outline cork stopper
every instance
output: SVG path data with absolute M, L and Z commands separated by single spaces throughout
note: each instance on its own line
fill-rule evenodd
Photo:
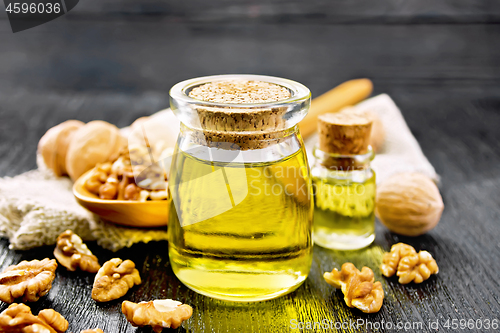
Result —
M 236 107 L 232 108 L 227 106 L 215 107 L 200 106 L 196 107 L 201 126 L 204 130 L 230 132 L 259 132 L 276 131 L 285 129 L 285 123 L 284 114 L 287 110 L 283 107 L 263 108 L 258 105 L 288 99 L 291 95 L 290 91 L 284 87 L 269 82 L 246 80 L 229 80 L 227 81 L 219 81 L 207 83 L 194 88 L 189 93 L 189 97 L 213 103 L 230 104 L 255 104 L 255 106 L 243 107 Z
M 274 102 L 284 100 L 291 97 L 290 91 L 284 87 L 269 82 L 249 80 L 227 80 L 229 81 L 210 82 L 194 88 L 189 92 L 189 97 L 209 102 L 228 104 L 253 104 Z
M 210 146 L 244 150 L 251 149 L 260 149 L 279 142 L 283 136 L 283 132 L 286 128 L 286 120 L 284 115 L 287 111 L 287 107 L 260 107 L 261 104 L 285 100 L 291 97 L 291 92 L 285 87 L 264 81 L 244 80 L 229 80 L 210 82 L 193 88 L 189 93 L 189 97 L 208 102 L 226 104 L 226 107 L 195 106 L 203 130 L 195 134 L 195 138 L 201 142 Z M 232 108 L 228 104 L 251 104 L 247 107 Z
M 372 124 L 372 120 L 369 115 L 355 110 L 352 108 L 345 108 L 339 112 L 323 114 L 318 119 L 319 145 L 320 150 L 331 154 L 348 155 L 358 155 L 367 153 L 369 144 Z

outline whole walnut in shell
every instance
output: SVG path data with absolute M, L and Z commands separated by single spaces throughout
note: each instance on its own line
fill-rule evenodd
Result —
M 75 132 L 85 124 L 83 122 L 76 120 L 69 120 L 49 129 L 40 140 L 38 146 L 38 153 L 41 155 L 46 166 L 54 172 L 56 176 L 62 176 L 67 174 L 66 163 L 66 156 L 69 144 Z
M 436 185 L 431 179 L 424 175 L 419 173 L 400 173 L 391 177 L 382 183 L 377 189 L 375 213 L 382 223 L 390 230 L 395 233 L 407 236 L 419 236 L 433 229 L 438 223 L 444 208 L 442 198 Z
M 67 171 L 72 180 L 78 179 L 83 174 L 94 167 L 99 163 L 117 160 L 121 149 L 126 145 L 126 141 L 121 135 L 119 129 L 115 126 L 104 121 L 91 121 L 76 131 L 73 136 L 69 145 L 66 157 L 66 165 Z

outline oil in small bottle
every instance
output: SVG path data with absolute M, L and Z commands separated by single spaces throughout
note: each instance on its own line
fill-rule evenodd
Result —
M 315 177 L 313 172 L 313 184 L 315 205 L 314 212 L 314 237 L 315 243 L 323 247 L 343 250 L 358 249 L 369 245 L 375 239 L 375 217 L 374 213 L 375 199 L 375 176 L 374 172 L 358 171 L 351 172 L 372 173 L 362 181 L 356 181 L 349 177 L 335 178 L 331 176 L 327 178 Z
M 319 139 L 318 144 L 313 153 L 315 158 L 311 172 L 313 181 L 314 199 L 314 227 L 313 232 L 315 243 L 323 247 L 340 250 L 351 250 L 363 248 L 372 243 L 375 237 L 375 218 L 374 213 L 376 185 L 374 171 L 370 168 L 370 163 L 374 156 L 373 151 L 369 145 L 372 121 L 367 114 L 357 112 L 352 109 L 346 109 L 340 112 L 321 115 L 318 119 Z

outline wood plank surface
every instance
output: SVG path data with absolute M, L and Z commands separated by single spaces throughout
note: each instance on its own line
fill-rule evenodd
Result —
M 143 283 L 130 291 L 124 299 L 139 301 L 162 297 L 174 298 L 193 306 L 194 314 L 178 332 L 327 332 L 336 330 L 325 329 L 307 330 L 294 329 L 293 322 L 329 321 L 330 325 L 363 319 L 362 325 L 342 327 L 339 332 L 390 332 L 396 329 L 376 328 L 382 323 L 422 323 L 424 327 L 410 327 L 409 332 L 437 332 L 428 323 L 439 320 L 439 332 L 453 331 L 442 327 L 448 319 L 469 320 L 500 319 L 500 130 L 500 44 L 499 5 L 493 1 L 412 1 L 403 5 L 398 1 L 379 2 L 371 7 L 364 1 L 314 1 L 310 7 L 302 1 L 245 1 L 239 4 L 227 1 L 196 1 L 197 6 L 189 6 L 183 2 L 137 1 L 86 1 L 80 3 L 73 12 L 51 23 L 13 35 L 1 10 L 0 20 L 0 176 L 12 176 L 36 167 L 35 154 L 38 140 L 48 128 L 70 118 L 84 120 L 102 119 L 124 127 L 138 117 L 150 114 L 168 106 L 168 89 L 178 81 L 197 76 L 224 73 L 255 73 L 287 77 L 304 83 L 317 95 L 348 79 L 367 76 L 373 80 L 376 93 L 388 93 L 398 105 L 424 152 L 441 176 L 441 191 L 445 205 L 443 217 L 436 229 L 421 237 L 405 238 L 391 233 L 377 222 L 375 244 L 366 249 L 352 252 L 329 251 L 315 246 L 313 265 L 308 279 L 296 292 L 276 300 L 246 304 L 226 303 L 198 295 L 181 284 L 173 274 L 168 259 L 167 242 L 142 244 L 114 253 L 104 250 L 91 242 L 90 247 L 102 262 L 115 256 L 132 259 L 140 270 Z M 121 300 L 98 306 L 90 297 L 93 275 L 69 272 L 59 267 L 53 288 L 47 296 L 31 305 L 35 313 L 44 308 L 54 308 L 70 321 L 69 333 L 98 326 L 106 332 L 151 332 L 131 327 L 120 312 Z M 379 314 L 367 315 L 345 306 L 342 294 L 323 282 L 322 274 L 347 261 L 374 268 L 376 279 L 382 282 L 387 297 Z M 440 268 L 439 274 L 423 284 L 400 286 L 395 278 L 385 279 L 377 269 L 383 252 L 401 240 L 435 255 Z M 9 251 L 7 239 L 0 241 L 0 268 L 26 260 L 53 256 L 51 247 L 27 251 Z M 0 311 L 8 306 L 1 302 Z

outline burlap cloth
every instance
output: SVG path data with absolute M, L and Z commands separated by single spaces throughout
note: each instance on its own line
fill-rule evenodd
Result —
M 56 177 L 48 171 L 38 169 L 24 173 L 12 178 L 6 177 L 0 180 L 0 234 L 9 238 L 11 249 L 27 249 L 43 245 L 54 245 L 58 235 L 67 229 L 71 229 L 86 241 L 95 240 L 104 248 L 115 251 L 138 242 L 147 242 L 153 240 L 167 240 L 167 230 L 154 230 L 127 228 L 103 221 L 97 216 L 86 210 L 77 203 L 72 193 L 72 183 L 70 179 L 65 177 Z
M 41 168 L 11 178 L 7 177 L 0 179 L 0 236 L 8 237 L 12 249 L 27 249 L 39 246 L 55 244 L 57 236 L 67 229 L 71 229 L 85 240 L 96 240 L 98 244 L 104 248 L 115 251 L 138 242 L 145 242 L 168 239 L 166 229 L 141 229 L 122 227 L 102 220 L 79 205 L 72 194 L 72 183 L 69 178 L 61 177 L 57 178 L 49 171 Z M 390 97 L 384 94 L 369 99 L 357 105 L 357 108 L 371 110 L 379 114 L 383 122 L 386 134 L 386 140 L 382 153 L 377 155 L 372 165 L 377 175 L 377 182 L 379 183 L 394 173 L 405 171 L 421 172 L 437 181 L 438 176 L 432 166 L 423 154 L 416 140 L 411 133 L 400 111 Z M 312 149 L 317 140 L 317 134 L 306 141 L 306 146 L 310 162 Z M 162 111 L 155 116 L 167 115 L 167 111 Z

